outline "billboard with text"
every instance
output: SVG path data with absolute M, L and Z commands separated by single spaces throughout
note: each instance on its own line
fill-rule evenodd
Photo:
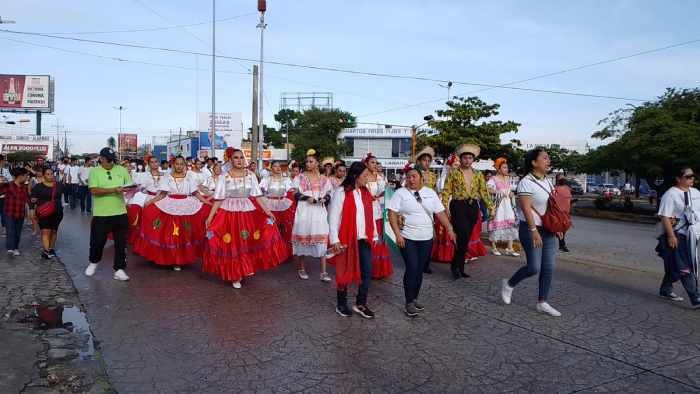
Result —
M 137 153 L 137 149 L 138 145 L 137 144 L 138 140 L 137 138 L 137 134 L 131 134 L 120 133 L 118 136 L 118 151 L 120 155 L 134 155 Z
M 31 112 L 35 111 L 48 112 L 52 112 L 53 108 L 53 93 L 49 75 L 18 75 L 0 74 L 0 111 L 7 112 Z

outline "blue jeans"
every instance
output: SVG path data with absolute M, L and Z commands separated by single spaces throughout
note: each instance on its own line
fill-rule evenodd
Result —
M 508 285 L 512 287 L 516 286 L 523 280 L 539 273 L 539 290 L 538 301 L 545 301 L 548 299 L 554 268 L 557 242 L 556 235 L 538 226 L 538 230 L 543 242 L 543 246 L 539 248 L 534 248 L 532 234 L 526 222 L 521 221 L 519 227 L 519 235 L 521 244 L 525 253 L 527 262 L 526 266 L 520 268 L 508 281 Z
M 371 283 L 372 263 L 371 244 L 365 240 L 358 240 L 359 260 L 361 275 L 361 280 L 356 299 L 356 305 L 366 305 L 370 283 Z M 337 302 L 338 306 L 347 306 L 347 288 L 337 290 Z
M 406 266 L 403 281 L 406 304 L 417 301 L 422 284 L 424 270 L 430 260 L 432 249 L 433 240 L 414 241 L 414 240 L 405 239 L 405 247 L 401 249 L 401 253 Z
M 694 266 L 691 260 L 691 255 L 686 234 L 677 233 L 678 244 L 677 248 L 671 249 L 668 245 L 666 235 L 661 235 L 661 252 L 664 263 L 664 269 L 665 273 L 660 288 L 660 296 L 669 296 L 673 291 L 673 284 L 680 280 L 686 291 L 692 304 L 694 305 L 700 302 L 700 294 L 696 285 L 696 274 Z
M 12 250 L 19 249 L 19 244 L 23 226 L 24 222 L 24 218 L 16 219 L 10 217 L 6 217 L 6 225 L 7 229 L 6 240 L 6 250 Z
M 86 212 L 91 213 L 92 207 L 92 201 L 91 194 L 87 185 L 78 185 L 78 196 L 79 196 L 81 212 Z
M 2 227 L 6 227 L 6 219 L 4 211 L 4 206 L 5 198 L 0 198 L 0 222 L 2 226 Z

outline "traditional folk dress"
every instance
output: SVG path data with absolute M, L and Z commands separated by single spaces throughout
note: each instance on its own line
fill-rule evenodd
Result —
M 504 182 L 496 177 L 492 177 L 487 184 L 488 188 L 495 196 L 494 200 L 496 208 L 494 217 L 488 221 L 488 227 L 490 241 L 510 241 L 518 239 L 518 233 L 516 216 L 512 199 L 513 194 L 511 186 L 509 182 Z
M 297 192 L 297 204 L 291 238 L 294 256 L 323 257 L 327 252 L 329 228 L 327 210 L 323 203 L 312 204 L 307 200 L 312 198 L 317 200 L 328 201 L 332 188 L 331 182 L 324 175 L 313 181 L 306 173 L 302 173 L 292 180 L 293 187 Z
M 137 186 L 136 191 L 127 203 L 127 213 L 129 221 L 129 227 L 127 239 L 128 244 L 134 245 L 140 235 L 142 210 L 144 205 L 158 194 L 160 181 L 163 176 L 159 170 L 157 175 L 154 175 L 150 172 L 144 172 L 134 173 L 133 181 Z
M 275 220 L 282 236 L 289 248 L 291 255 L 291 239 L 294 222 L 296 207 L 294 201 L 292 180 L 287 177 L 274 178 L 270 176 L 263 179 L 260 183 L 260 187 L 266 198 L 268 207 L 275 217 Z
M 221 204 L 206 232 L 207 239 L 203 257 L 202 271 L 216 275 L 225 281 L 236 282 L 257 272 L 275 267 L 287 260 L 289 256 L 289 250 L 273 219 L 266 214 L 255 197 L 263 196 L 256 177 L 251 171 L 247 171 L 245 176 L 235 177 L 228 174 L 220 176 L 213 197 L 216 202 L 220 200 Z
M 205 231 L 205 222 L 209 214 L 210 206 L 203 203 L 194 196 L 199 192 L 194 178 L 188 173 L 184 178 L 175 178 L 169 174 L 162 177 L 158 189 L 159 193 L 166 193 L 166 197 L 143 209 L 140 236 L 135 245 L 134 252 L 159 265 L 170 266 L 179 266 L 193 263 L 201 257 L 204 245 Z
M 373 197 L 373 216 L 379 237 L 379 241 L 372 244 L 372 279 L 381 279 L 390 277 L 393 272 L 393 267 L 391 259 L 391 255 L 388 247 L 384 240 L 383 227 L 383 208 L 380 200 L 382 200 L 386 186 L 386 181 L 381 175 L 377 175 L 376 180 L 368 182 L 367 187 Z

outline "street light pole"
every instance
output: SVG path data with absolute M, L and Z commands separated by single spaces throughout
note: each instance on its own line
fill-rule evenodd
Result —
M 260 13 L 260 22 L 256 27 L 260 29 L 260 50 L 259 73 L 259 97 L 258 102 L 259 106 L 258 115 L 258 129 L 259 137 L 258 142 L 259 146 L 258 150 L 259 154 L 258 164 L 258 168 L 262 170 L 263 166 L 262 160 L 263 154 L 264 130 L 264 118 L 263 105 L 264 101 L 263 80 L 264 47 L 264 32 L 267 25 L 264 18 L 266 10 L 266 0 L 258 0 L 258 10 Z
M 215 83 L 216 79 L 215 75 L 216 57 L 215 53 L 216 49 L 216 0 L 212 0 L 212 10 L 213 14 L 212 23 L 212 104 L 211 123 L 210 127 L 211 131 L 210 137 L 211 153 L 211 157 L 215 157 L 215 150 L 216 134 L 215 129 L 216 121 L 215 123 L 216 107 L 216 94 Z

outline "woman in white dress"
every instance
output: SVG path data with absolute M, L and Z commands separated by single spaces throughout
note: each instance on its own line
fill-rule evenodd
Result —
M 212 202 L 213 196 L 214 193 L 219 180 L 223 172 L 222 165 L 223 164 L 216 162 L 212 168 L 211 172 L 211 176 L 207 177 L 205 181 L 199 188 L 201 193 L 208 201 Z
M 136 172 L 132 179 L 136 187 L 134 195 L 129 200 L 127 206 L 127 213 L 129 221 L 129 229 L 127 241 L 130 245 L 134 245 L 140 235 L 142 210 L 146 203 L 157 196 L 159 190 L 158 188 L 163 175 L 160 169 L 160 164 L 157 159 L 151 156 L 146 156 L 144 159 L 147 165 L 146 172 Z
M 284 240 L 288 247 L 291 255 L 291 238 L 296 208 L 293 200 L 294 196 L 294 189 L 290 178 L 283 175 L 280 162 L 273 162 L 271 166 L 271 174 L 260 182 L 260 187 L 266 199 L 267 206 L 273 214 Z
M 305 171 L 293 179 L 293 187 L 296 191 L 295 196 L 297 204 L 291 238 L 293 253 L 296 259 L 299 278 L 305 280 L 309 279 L 305 269 L 304 256 L 320 258 L 321 262 L 321 269 L 320 280 L 327 283 L 332 280 L 326 269 L 326 255 L 329 233 L 328 217 L 326 206 L 329 202 L 332 186 L 328 178 L 319 173 L 319 163 L 314 149 L 308 149 Z
M 505 158 L 498 158 L 495 162 L 495 167 L 498 173 L 487 182 L 487 186 L 494 199 L 495 211 L 495 215 L 488 222 L 489 238 L 492 244 L 492 253 L 497 256 L 503 255 L 497 248 L 497 242 L 507 242 L 507 248 L 504 253 L 511 256 L 520 256 L 513 249 L 513 241 L 518 239 L 518 233 L 516 216 L 513 203 L 514 197 L 510 180 L 508 163 Z
M 279 265 L 289 257 L 289 250 L 275 224 L 274 216 L 266 206 L 255 174 L 245 168 L 243 152 L 235 149 L 231 157 L 231 169 L 225 174 L 220 176 L 213 196 L 214 204 L 206 220 L 206 235 L 207 241 L 203 258 L 202 271 L 216 275 L 224 281 L 232 282 L 234 288 L 240 288 L 242 278 Z
M 196 184 L 196 180 L 187 172 L 185 159 L 180 156 L 175 159 L 172 173 L 162 177 L 158 188 L 159 192 L 156 197 L 145 203 L 142 215 L 141 234 L 134 247 L 134 251 L 148 260 L 163 266 L 172 266 L 175 271 L 180 271 L 181 266 L 193 263 L 202 256 L 205 234 L 205 227 L 204 223 L 209 213 L 210 206 L 208 201 L 202 196 Z

